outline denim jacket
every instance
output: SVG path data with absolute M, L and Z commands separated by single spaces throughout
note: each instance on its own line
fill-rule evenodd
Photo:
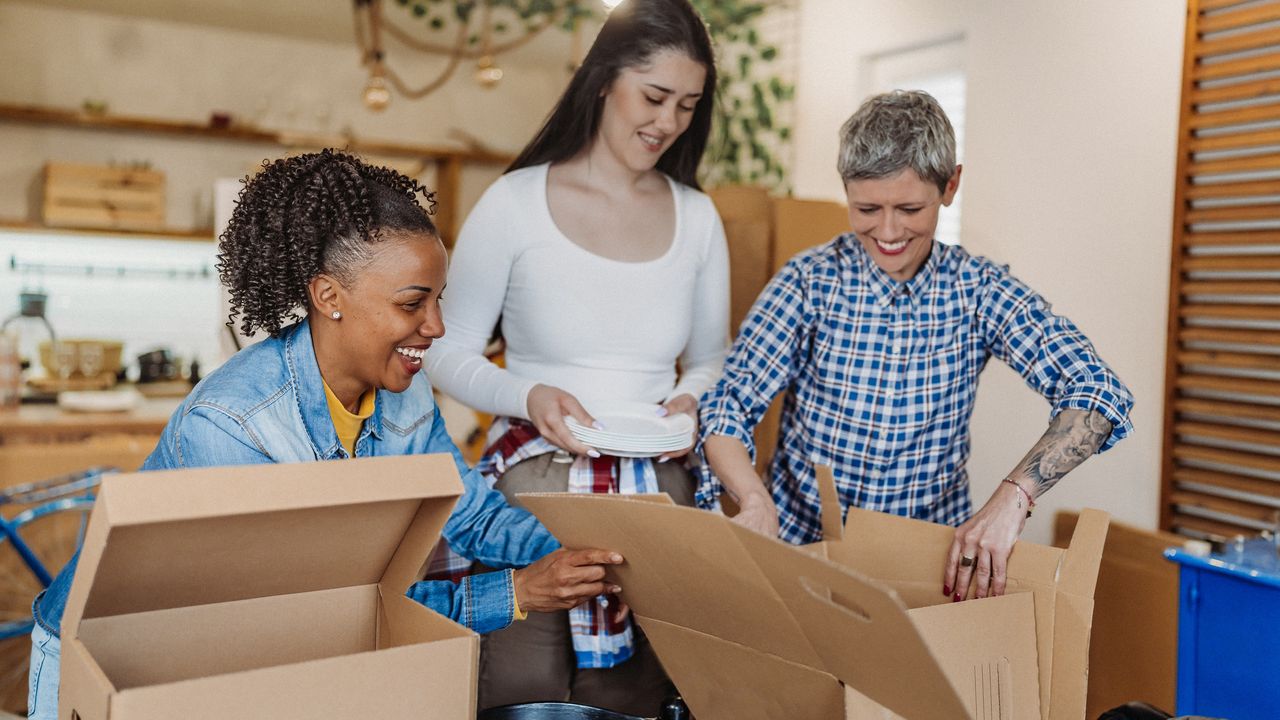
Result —
M 333 428 L 307 322 L 302 322 L 238 353 L 198 385 L 169 420 L 157 446 L 144 463 L 143 470 L 339 459 L 348 457 Z M 480 474 L 468 468 L 445 428 L 424 373 L 419 373 L 404 393 L 378 391 L 374 414 L 367 420 L 355 443 L 356 457 L 451 452 L 464 482 L 464 491 L 443 530 L 443 537 L 458 554 L 503 570 L 469 577 L 458 584 L 446 581 L 419 582 L 410 587 L 407 596 L 477 632 L 486 633 L 508 626 L 514 615 L 511 568 L 525 566 L 560 546 L 547 530 L 527 511 L 509 506 L 499 492 L 490 489 Z M 78 556 L 78 552 L 35 603 L 34 617 L 46 631 L 57 636 Z

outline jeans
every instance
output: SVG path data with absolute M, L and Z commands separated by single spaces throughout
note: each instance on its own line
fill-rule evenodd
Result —
M 58 691 L 60 675 L 60 639 L 36 624 L 31 635 L 32 649 L 29 674 L 28 720 L 56 720 L 58 711 Z

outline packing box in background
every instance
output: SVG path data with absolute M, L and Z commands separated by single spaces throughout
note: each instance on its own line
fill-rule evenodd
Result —
M 149 230 L 162 230 L 166 220 L 165 173 L 151 169 L 114 167 L 54 162 L 45 165 L 42 181 L 40 217 L 47 226 L 56 227 Z
M 585 495 L 521 495 L 522 502 L 568 547 L 604 547 L 621 551 L 627 562 L 611 572 L 665 667 L 699 720 L 889 718 L 933 719 L 1080 720 L 1084 714 L 1092 598 L 1108 521 L 1104 512 L 1083 511 L 1069 550 L 1019 543 L 1010 559 L 1006 596 L 951 604 L 941 593 L 943 562 L 954 532 L 950 528 L 869 511 L 851 509 L 842 535 L 830 470 L 821 468 L 828 541 L 801 548 L 748 531 L 720 515 L 635 496 Z
M 1172 533 L 1148 530 L 1113 522 L 1107 536 L 1095 596 L 1094 624 L 1090 646 L 1090 677 L 1086 718 L 1096 718 L 1107 710 L 1134 700 L 1140 700 L 1172 711 L 1176 703 L 1179 596 L 1178 566 L 1166 560 L 1163 554 L 1166 548 L 1180 546 L 1187 538 Z M 1075 513 L 1060 512 L 1055 516 L 1054 546 L 1065 547 L 1071 538 L 1078 519 Z
M 140 473 L 106 478 L 93 511 L 62 625 L 61 720 L 131 720 L 170 718 L 221 720 L 228 718 L 295 719 L 330 717 L 474 717 L 478 639 L 473 633 L 403 596 L 433 548 L 462 488 L 452 456 L 429 455 Z

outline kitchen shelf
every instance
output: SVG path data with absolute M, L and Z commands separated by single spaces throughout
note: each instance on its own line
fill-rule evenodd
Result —
M 456 148 L 367 139 L 336 133 L 312 133 L 234 125 L 223 128 L 192 122 L 136 116 L 105 114 L 99 115 L 58 108 L 0 103 L 0 120 L 40 125 L 55 125 L 90 129 L 162 134 L 204 139 L 279 145 L 291 148 L 310 148 L 339 147 L 355 152 L 408 157 L 437 161 L 455 159 L 464 163 L 507 165 L 514 159 L 513 155 L 496 152 L 483 148 Z
M 163 135 L 203 140 L 274 145 L 293 150 L 312 150 L 330 147 L 365 154 L 412 158 L 435 163 L 437 167 L 436 183 L 437 205 L 434 221 L 447 245 L 451 246 L 460 222 L 458 200 L 461 184 L 461 169 L 464 164 L 507 166 L 514 159 L 513 155 L 497 152 L 481 147 L 446 147 L 357 138 L 351 135 L 302 132 L 243 126 L 214 127 L 200 123 L 139 116 L 85 113 L 80 111 L 32 105 L 0 103 L 0 121 L 43 126 L 54 126 L 93 130 Z M 211 239 L 212 231 L 167 231 L 146 234 L 206 240 Z
M 53 234 L 76 235 L 113 236 L 135 238 L 140 237 L 199 242 L 212 242 L 216 240 L 212 229 L 163 228 L 154 230 L 130 230 L 103 228 L 86 228 L 54 227 L 30 220 L 0 218 L 0 230 L 14 230 Z

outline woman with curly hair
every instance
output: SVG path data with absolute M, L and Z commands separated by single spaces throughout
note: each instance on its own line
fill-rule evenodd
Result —
M 169 469 L 443 452 L 452 454 L 464 481 L 464 492 L 442 533 L 453 549 L 500 571 L 470 577 L 457 584 L 444 581 L 416 583 L 408 596 L 480 633 L 501 629 L 530 611 L 560 611 L 615 587 L 605 582 L 603 565 L 622 562 L 617 554 L 601 550 L 565 551 L 531 514 L 511 506 L 467 466 L 448 435 L 421 368 L 425 352 L 445 332 L 439 304 L 446 277 L 446 252 L 429 217 L 416 198 L 434 199 L 413 180 L 338 152 L 326 151 L 267 163 L 258 175 L 247 180 L 226 231 L 220 238 L 220 275 L 231 294 L 232 314 L 247 334 L 261 329 L 270 337 L 241 351 L 197 385 L 171 419 L 142 470 Z M 75 565 L 75 558 L 35 602 L 29 716 L 56 717 L 60 650 L 58 631 Z
M 450 274 L 450 299 L 443 305 L 450 332 L 426 360 L 432 384 L 462 403 L 497 417 L 479 467 L 511 501 L 518 493 L 536 491 L 668 493 L 676 503 L 692 505 L 694 483 L 681 458 L 688 448 L 654 457 L 620 457 L 583 444 L 570 432 L 566 417 L 590 428 L 596 417 L 618 407 L 648 405 L 642 412 L 697 417 L 699 397 L 719 376 L 728 345 L 728 255 L 723 226 L 709 197 L 698 190 L 696 174 L 710 131 L 716 72 L 707 30 L 688 0 L 630 0 L 615 7 L 548 119 L 505 174 L 489 188 L 471 212 L 460 233 Z M 564 613 L 547 614 L 486 637 L 482 642 L 479 702 L 481 708 L 528 701 L 566 699 L 640 716 L 654 715 L 670 685 L 645 637 L 617 618 L 615 598 L 602 598 Z M 498 367 L 482 354 L 497 322 L 506 341 L 505 367 Z

